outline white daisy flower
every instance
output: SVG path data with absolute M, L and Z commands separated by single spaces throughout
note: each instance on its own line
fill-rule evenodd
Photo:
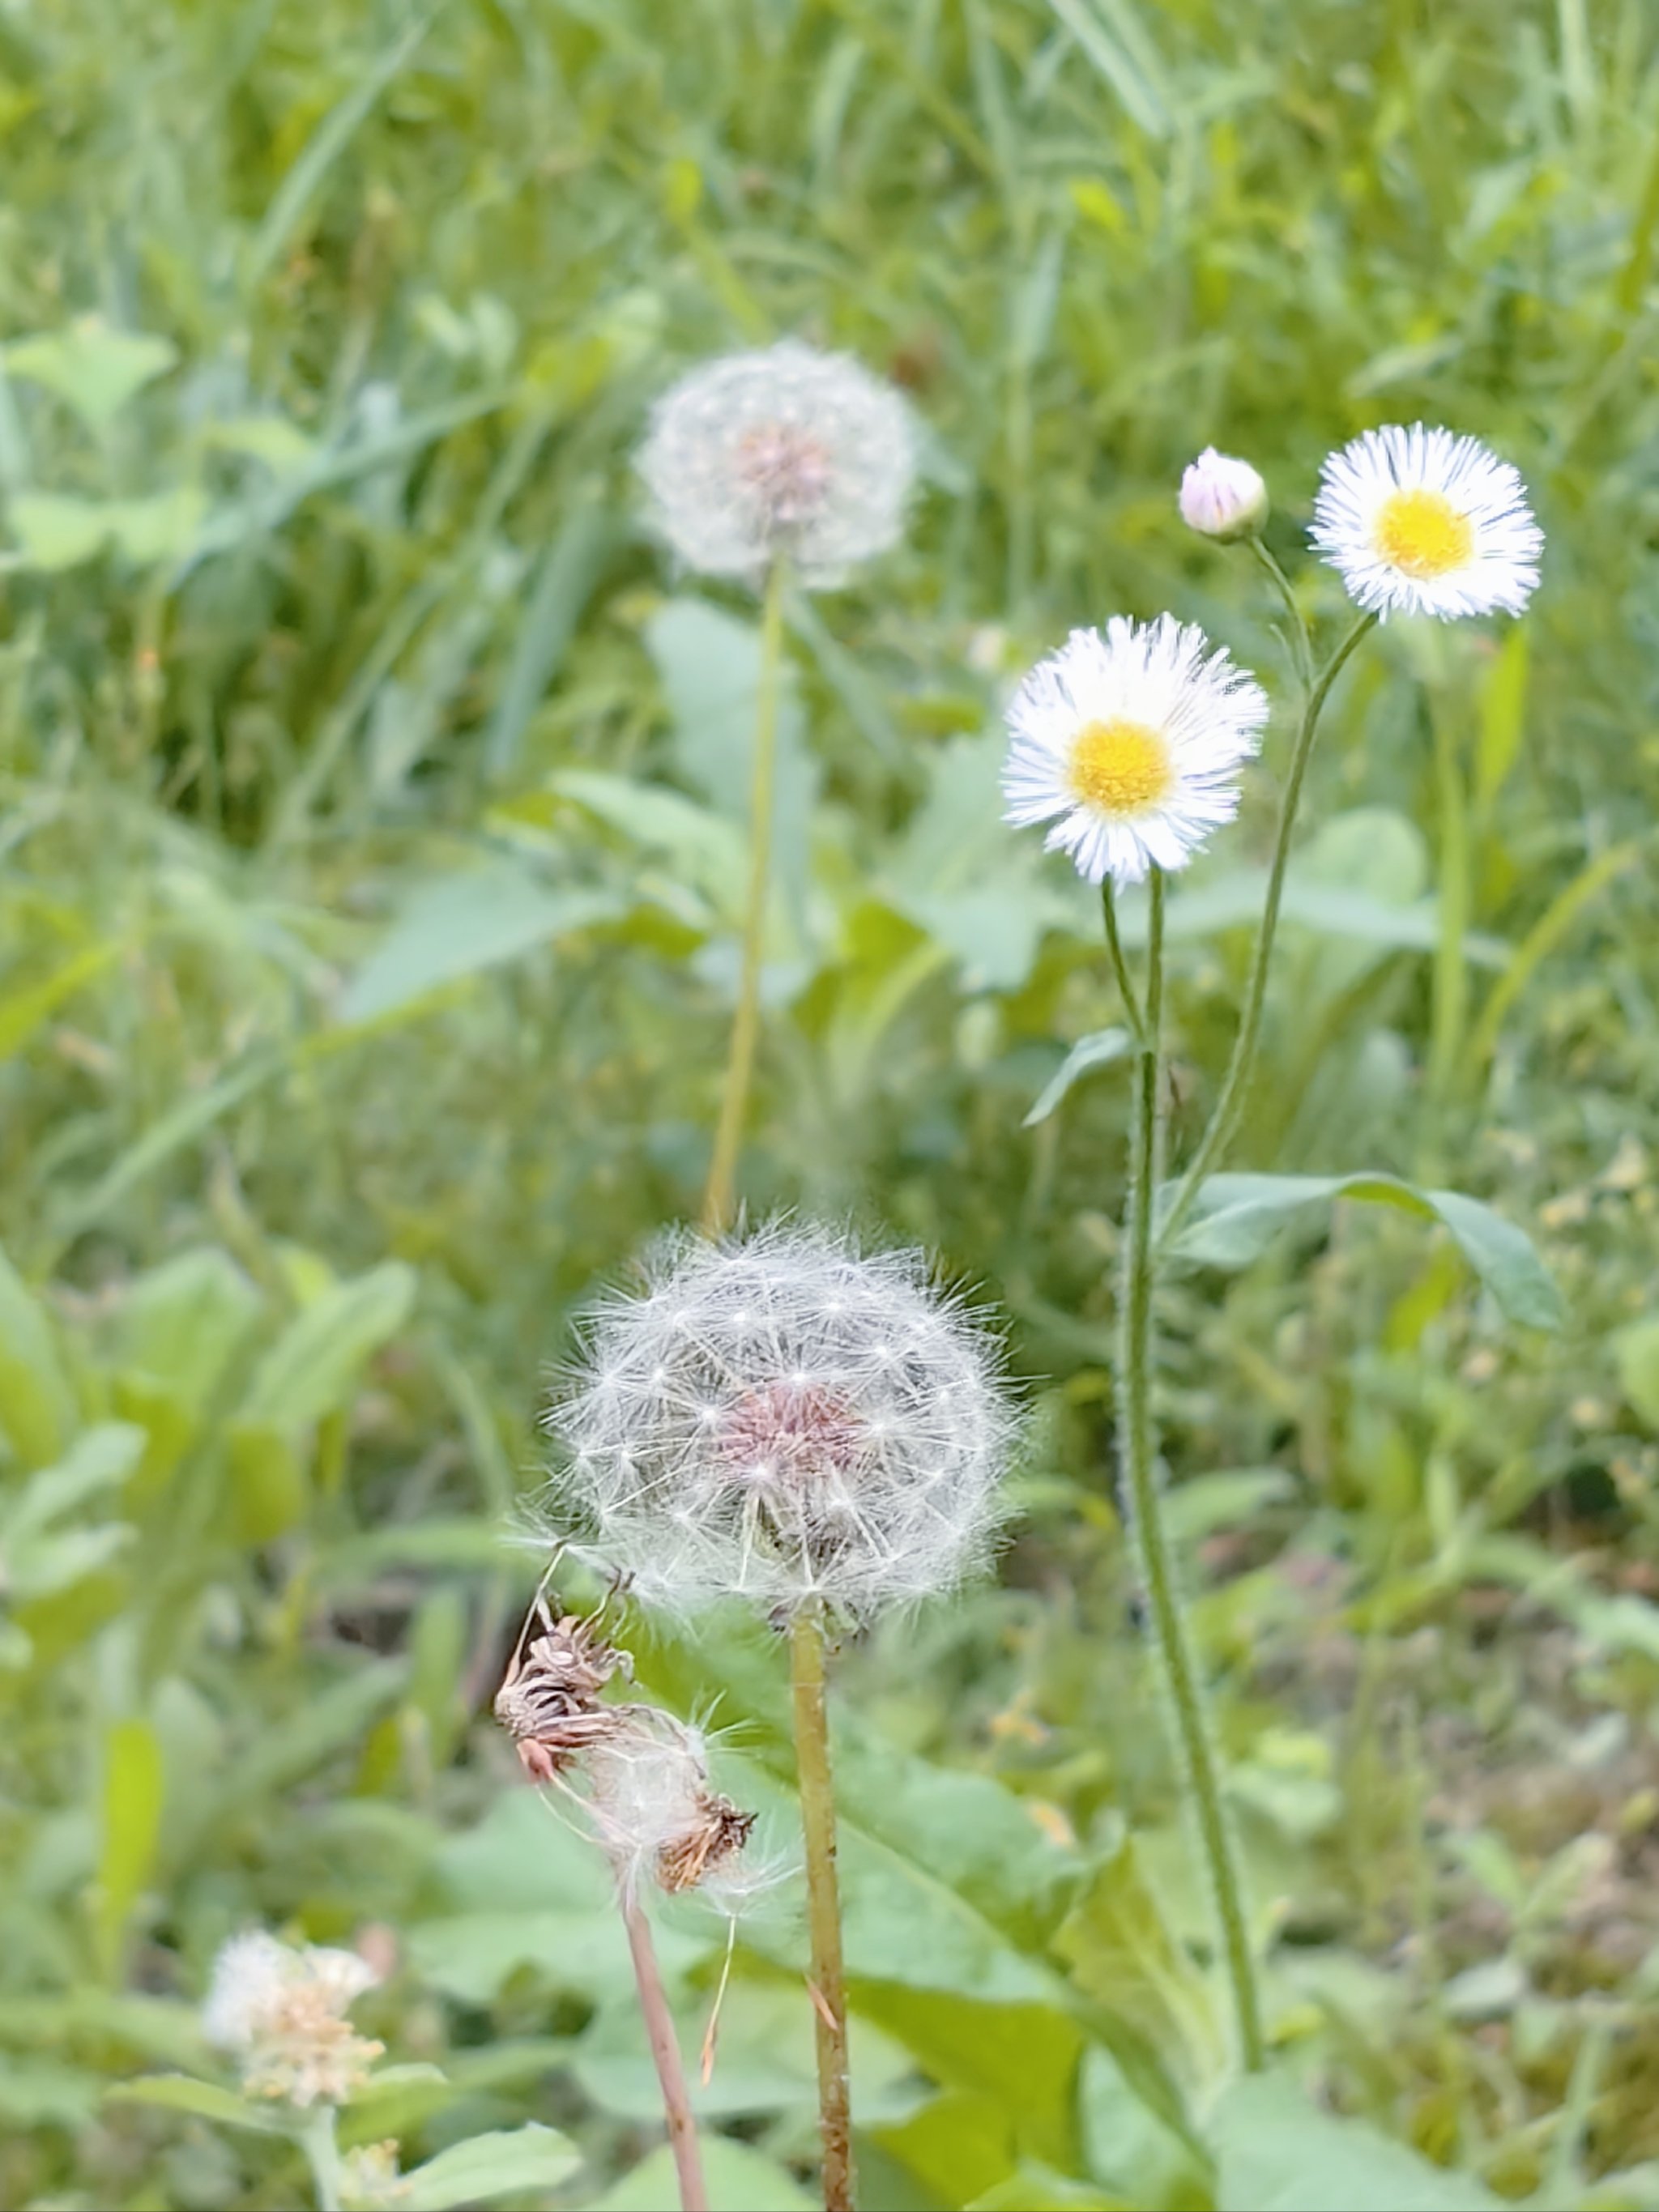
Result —
M 719 358 L 689 374 L 658 403 L 637 465 L 654 501 L 657 523 L 677 555 L 695 571 L 755 579 L 781 552 L 808 586 L 833 585 L 856 564 L 888 549 L 900 535 L 915 471 L 915 442 L 909 411 L 898 393 L 848 356 L 826 355 L 793 340 L 768 349 Z
M 1102 631 L 1080 629 L 1027 675 L 1007 710 L 1012 741 L 1003 775 L 1006 821 L 1021 825 L 1052 821 L 1046 847 L 1070 853 L 1080 874 L 1093 884 L 1109 875 L 1120 887 L 1141 881 L 1151 867 L 1181 868 L 1212 829 L 1233 818 L 1238 805 L 1237 770 L 1255 751 L 1270 710 L 1266 693 L 1249 673 L 1232 665 L 1224 649 L 1212 649 L 1202 630 L 1164 614 L 1147 626 L 1115 617 Z
M 1449 619 L 1502 610 L 1519 615 L 1539 582 L 1538 562 L 1543 543 L 1520 473 L 1473 438 L 1419 425 L 1370 430 L 1325 460 L 1311 541 L 1339 572 L 1355 602 L 1381 617 L 1401 611 Z

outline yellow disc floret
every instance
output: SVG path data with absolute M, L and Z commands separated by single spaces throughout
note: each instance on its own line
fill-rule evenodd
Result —
M 1469 519 L 1437 490 L 1419 488 L 1396 490 L 1388 496 L 1377 514 L 1372 535 L 1377 555 L 1405 575 L 1418 580 L 1435 579 L 1468 564 L 1473 550 L 1473 530 Z
M 1085 723 L 1073 740 L 1066 777 L 1076 799 L 1112 819 L 1125 820 L 1138 817 L 1168 798 L 1176 780 L 1167 740 L 1158 730 L 1130 720 L 1115 718 Z

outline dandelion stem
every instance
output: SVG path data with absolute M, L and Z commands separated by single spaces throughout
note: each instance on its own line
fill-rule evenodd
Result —
M 1172 1693 L 1181 1754 L 1193 1798 L 1216 1902 L 1243 2064 L 1252 2073 L 1263 2067 L 1265 2046 L 1239 1869 L 1222 1802 L 1218 1771 L 1197 1664 L 1182 1608 L 1176 1561 L 1164 1518 L 1152 1408 L 1152 1307 L 1155 1271 L 1152 1231 L 1159 1097 L 1164 1076 L 1160 1036 L 1164 878 L 1156 868 L 1152 872 L 1145 1039 L 1138 1058 L 1121 1314 L 1120 1372 L 1122 1404 L 1119 1426 L 1122 1477 L 1149 1596 L 1158 1647 Z
M 1265 902 L 1237 1033 L 1218 1100 L 1194 1156 L 1158 1230 L 1158 1251 L 1167 1249 L 1196 1200 L 1205 1181 L 1218 1166 L 1237 1130 L 1254 1070 L 1291 842 L 1303 785 L 1323 706 L 1338 674 L 1378 617 L 1364 613 L 1336 647 L 1308 690 L 1282 796 Z
M 769 889 L 787 565 L 777 556 L 769 569 L 764 596 L 757 690 L 750 793 L 750 854 L 738 998 L 732 1024 L 721 1106 L 703 1199 L 702 1225 L 715 1235 L 728 1227 L 734 1210 L 736 1173 L 745 1126 L 759 1026 L 759 995 Z
M 708 2204 L 696 2126 L 678 2045 L 645 1913 L 638 1900 L 623 1889 L 620 1896 L 641 2010 L 662 2094 L 669 2141 L 676 2170 L 682 2212 L 706 2212 Z
M 816 1609 L 802 1608 L 792 1626 L 792 1682 L 800 1808 L 803 1823 L 823 2151 L 823 2186 L 825 2212 L 852 2212 L 854 2192 L 847 2046 L 847 2010 L 836 1865 L 836 1819 L 825 1705 L 825 1638 L 821 1618 Z
M 298 2137 L 311 2171 L 318 2212 L 341 2212 L 343 2171 L 336 2130 L 336 2112 L 331 2106 L 320 2106 L 307 2117 Z

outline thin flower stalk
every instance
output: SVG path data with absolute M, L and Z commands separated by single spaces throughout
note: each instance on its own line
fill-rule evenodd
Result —
M 705 1231 L 717 1234 L 729 1225 L 734 1211 L 737 1167 L 745 1128 L 759 1029 L 761 981 L 770 885 L 787 566 L 780 556 L 769 568 L 763 601 L 750 787 L 750 849 L 738 986 L 720 1113 L 701 1216 Z
M 1215 1899 L 1242 2057 L 1247 2071 L 1259 2071 L 1265 2062 L 1265 2044 L 1240 1871 L 1227 1819 L 1199 1668 L 1184 1613 L 1174 1551 L 1164 1516 L 1152 1404 L 1155 1275 L 1152 1223 L 1164 1064 L 1161 1041 L 1163 976 L 1164 875 L 1152 871 L 1144 1034 L 1136 1064 L 1133 1133 L 1120 1312 L 1119 1370 L 1124 1396 L 1119 1432 L 1123 1486 L 1147 1590 L 1158 1654 L 1170 1688 L 1181 1753 Z
M 836 1824 L 825 1703 L 825 1636 L 820 1611 L 805 1607 L 796 1615 L 791 1628 L 792 1692 L 807 1888 L 811 1969 L 823 2159 L 822 2185 L 826 2212 L 850 2212 L 854 2201 L 848 2055 L 848 2019 L 836 1857 Z
M 1282 795 L 1265 900 L 1234 1046 L 1210 1120 L 1158 1231 L 1158 1250 L 1167 1250 L 1184 1223 L 1209 1176 L 1218 1169 L 1238 1128 L 1254 1072 L 1290 849 L 1304 781 L 1322 712 L 1333 684 L 1353 651 L 1377 622 L 1374 612 L 1361 615 L 1329 657 L 1307 693 Z
M 621 1905 L 644 2025 L 661 2093 L 669 2142 L 675 2167 L 682 2212 L 708 2212 L 708 2201 L 696 2124 L 678 2041 L 646 1916 L 637 1897 L 621 1892 Z

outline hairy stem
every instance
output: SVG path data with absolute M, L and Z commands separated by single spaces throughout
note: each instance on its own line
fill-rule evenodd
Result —
M 1238 1127 L 1254 1070 L 1290 848 L 1302 789 L 1322 711 L 1336 678 L 1356 647 L 1377 621 L 1376 615 L 1363 614 L 1334 650 L 1308 691 L 1282 797 L 1265 901 L 1237 1034 L 1215 1108 L 1158 1232 L 1158 1249 L 1165 1249 L 1177 1233 L 1209 1175 L 1218 1166 Z
M 703 1198 L 702 1225 L 713 1235 L 728 1227 L 734 1210 L 736 1173 L 746 1122 L 759 1026 L 759 997 L 769 899 L 775 804 L 777 734 L 781 688 L 786 563 L 778 557 L 769 570 L 763 602 L 750 787 L 750 852 L 738 989 L 731 1035 L 720 1111 Z
M 663 1986 L 647 1918 L 637 1899 L 623 1890 L 619 1899 L 628 1936 L 641 2011 L 661 2091 L 669 2141 L 676 2170 L 682 2212 L 706 2212 L 708 2204 L 696 2127 L 676 2033 Z
M 1119 1426 L 1122 1477 L 1147 1589 L 1158 1647 L 1172 1695 L 1179 1744 L 1215 1898 L 1243 2063 L 1249 2072 L 1261 2069 L 1266 2051 L 1239 1870 L 1222 1802 L 1219 1777 L 1197 1664 L 1183 1612 L 1173 1550 L 1164 1522 L 1152 1409 L 1152 1311 L 1155 1271 L 1151 1229 L 1163 1064 L 1160 1040 L 1164 881 L 1161 871 L 1152 872 L 1145 1040 L 1136 1062 L 1134 1112 L 1121 1309 L 1120 1386 L 1123 1395 Z
M 1109 873 L 1102 882 L 1102 909 L 1109 953 L 1128 1024 L 1138 1041 L 1144 1036 L 1143 1016 L 1126 960 L 1116 920 L 1114 880 Z
M 847 2010 L 836 1865 L 836 1820 L 825 1705 L 825 1639 L 821 1619 L 816 1610 L 802 1609 L 793 1620 L 791 1645 L 793 1716 L 808 1897 L 811 1966 L 823 2161 L 823 2188 L 826 2212 L 852 2212 L 854 2191 L 847 2045 Z
M 307 2117 L 298 2137 L 312 2174 L 318 2212 L 341 2212 L 343 2172 L 336 2131 L 336 2112 L 331 2106 L 319 2106 Z

